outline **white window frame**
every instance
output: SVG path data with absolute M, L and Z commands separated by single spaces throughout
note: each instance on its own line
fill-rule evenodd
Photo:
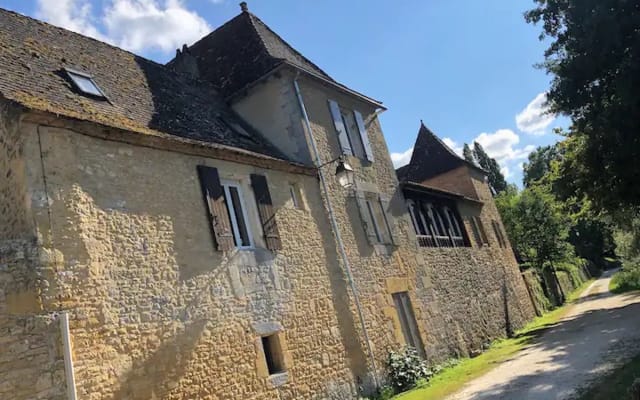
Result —
M 225 196 L 225 202 L 228 209 L 232 230 L 234 237 L 235 243 L 242 243 L 239 227 L 236 217 L 235 209 L 233 204 L 229 188 L 232 187 L 236 188 L 240 202 L 242 214 L 244 219 L 249 241 L 249 246 L 242 246 L 236 245 L 236 248 L 241 249 L 251 249 L 255 248 L 255 244 L 251 227 L 251 221 L 248 217 L 247 210 L 247 204 L 244 197 L 244 191 L 240 183 L 240 182 L 228 180 L 221 180 L 221 184 L 223 188 Z
M 301 200 L 299 197 L 299 189 L 295 183 L 290 183 L 289 186 L 289 192 L 292 200 L 293 206 L 296 209 L 303 209 L 302 205 Z
M 107 98 L 103 91 L 97 84 L 91 75 L 80 71 L 69 68 L 65 68 L 65 71 L 76 87 L 80 91 L 84 94 L 95 97 L 100 98 Z M 87 83 L 91 85 L 95 91 L 85 89 L 82 85 Z
M 450 207 L 444 207 L 445 214 L 449 222 L 449 226 L 452 227 L 452 231 L 453 237 L 457 239 L 461 239 L 463 237 L 461 228 L 460 227 L 454 213 L 453 212 Z

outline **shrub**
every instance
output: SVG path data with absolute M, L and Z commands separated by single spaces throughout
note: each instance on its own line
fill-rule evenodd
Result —
M 629 390 L 629 398 L 632 400 L 640 400 L 640 378 L 637 378 L 633 383 Z
M 416 350 L 411 347 L 406 347 L 397 352 L 390 352 L 386 364 L 390 383 L 396 392 L 402 392 L 414 387 L 420 378 L 429 378 L 431 375 L 430 371 L 425 362 L 419 356 Z
M 612 292 L 616 293 L 620 293 L 635 290 L 640 290 L 640 263 L 636 263 L 634 264 L 629 264 L 624 266 L 622 270 L 614 275 L 611 281 L 610 288 Z

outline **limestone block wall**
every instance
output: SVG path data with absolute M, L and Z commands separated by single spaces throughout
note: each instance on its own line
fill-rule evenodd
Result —
M 7 240 L 21 238 L 28 234 L 29 228 L 27 213 L 27 200 L 24 171 L 23 148 L 23 142 L 19 130 L 20 110 L 6 101 L 0 99 L 0 240 Z
M 39 246 L 33 241 L 16 240 L 0 242 L 0 399 L 33 399 L 62 400 L 67 398 L 63 357 L 62 353 L 60 325 L 55 312 L 49 312 L 43 309 L 41 294 L 44 288 L 43 283 L 47 268 L 46 260 L 41 256 Z
M 334 100 L 347 109 L 356 109 L 362 113 L 376 161 L 371 163 L 349 158 L 356 171 L 359 189 L 381 193 L 393 199 L 390 208 L 395 241 L 393 246 L 372 246 L 367 242 L 358 210 L 349 190 L 344 190 L 328 172 L 329 193 L 364 309 L 367 328 L 375 355 L 378 372 L 382 375 L 382 366 L 389 350 L 396 349 L 404 343 L 391 295 L 395 292 L 407 291 L 411 300 L 422 340 L 426 347 L 428 360 L 435 362 L 456 354 L 467 354 L 480 348 L 481 344 L 507 334 L 507 325 L 514 330 L 521 326 L 535 314 L 511 249 L 500 248 L 491 230 L 491 219 L 500 220 L 487 186 L 473 189 L 479 192 L 486 205 L 475 205 L 475 211 L 482 219 L 491 242 L 489 248 L 419 249 L 396 177 L 376 111 L 351 97 L 312 81 L 301 80 L 301 90 L 312 127 L 312 132 L 325 162 L 340 155 L 339 145 L 327 103 L 328 99 Z M 360 348 L 366 349 L 360 336 Z
M 349 398 L 355 395 L 357 382 L 351 371 L 356 360 L 347 342 L 356 336 L 352 314 L 344 312 L 346 284 L 340 272 L 315 178 L 92 138 L 64 129 L 41 127 L 26 125 L 23 130 L 34 219 L 44 247 L 61 261 L 57 272 L 46 279 L 48 287 L 42 308 L 70 311 L 78 394 L 81 399 L 252 399 Z M 224 254 L 215 250 L 196 172 L 199 163 L 218 168 L 221 178 L 237 179 L 246 183 L 251 172 L 267 175 L 284 249 L 275 253 L 262 249 L 236 251 Z M 268 376 L 260 337 L 272 333 L 279 335 L 285 354 L 287 373 Z M 296 183 L 303 193 L 305 209 L 292 208 L 288 187 L 289 183 Z M 44 193 L 51 200 L 45 204 L 36 200 Z M 42 163 L 39 159 L 38 135 L 42 148 Z
M 348 162 L 356 169 L 358 190 L 383 194 L 391 199 L 390 212 L 395 245 L 371 245 L 367 240 L 353 191 L 340 186 L 333 174 L 336 168 L 334 164 L 326 167 L 327 182 L 331 201 L 353 273 L 353 278 L 358 288 L 370 341 L 375 354 L 377 371 L 382 377 L 384 370 L 383 366 L 389 350 L 397 349 L 404 343 L 391 294 L 400 291 L 407 291 L 414 305 L 414 311 L 418 320 L 424 319 L 425 309 L 417 305 L 415 276 L 418 266 L 416 241 L 398 184 L 396 176 L 375 110 L 352 97 L 305 79 L 300 79 L 300 86 L 311 125 L 313 134 L 324 163 L 342 154 L 328 106 L 328 99 L 336 101 L 344 108 L 358 111 L 362 113 L 375 160 L 371 163 L 350 156 Z M 358 324 L 359 341 L 353 345 L 361 355 L 363 363 L 370 365 L 366 344 L 362 335 L 362 330 Z M 421 324 L 420 329 L 424 339 L 428 333 Z M 356 313 L 353 298 L 350 303 L 352 313 Z
M 438 361 L 453 356 L 467 356 L 481 351 L 486 344 L 499 337 L 504 337 L 522 327 L 534 316 L 529 295 L 519 270 L 504 262 L 497 248 L 421 248 L 421 254 L 426 267 L 418 272 L 418 296 L 423 307 L 429 310 L 428 317 L 423 322 L 428 329 L 426 345 L 427 356 Z

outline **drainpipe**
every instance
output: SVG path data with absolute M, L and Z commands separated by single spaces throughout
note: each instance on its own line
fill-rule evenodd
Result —
M 314 155 L 316 168 L 317 168 L 319 177 L 324 194 L 332 228 L 337 242 L 347 278 L 351 291 L 353 295 L 358 315 L 372 366 L 374 385 L 379 389 L 379 384 L 375 359 L 365 322 L 364 314 L 362 309 L 356 284 L 353 279 L 350 265 L 338 225 L 334 213 L 330 195 L 324 174 L 321 168 L 322 164 L 317 145 L 312 133 L 312 130 L 306 109 L 300 90 L 298 83 L 299 71 L 293 81 L 293 82 L 299 106 L 303 116 L 306 130 L 307 131 Z
M 64 357 L 65 370 L 67 391 L 69 400 L 77 400 L 76 386 L 72 355 L 72 349 L 69 326 L 69 317 L 68 312 L 62 312 L 60 315 L 60 319 L 62 336 Z

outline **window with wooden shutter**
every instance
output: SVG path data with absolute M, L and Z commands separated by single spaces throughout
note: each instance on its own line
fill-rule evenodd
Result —
M 392 221 L 390 215 L 388 215 L 389 203 L 388 199 L 382 197 L 376 193 L 361 192 L 357 192 L 356 197 L 365 233 L 370 244 L 393 244 L 394 240 Z
M 374 244 L 379 243 L 378 238 L 378 234 L 374 225 L 374 221 L 370 209 L 370 205 L 368 204 L 368 200 L 364 192 L 356 192 L 356 198 L 362 221 L 364 230 L 368 240 L 370 244 Z
M 383 221 L 385 225 L 385 228 L 388 233 L 388 239 L 385 243 L 395 244 L 396 235 L 395 234 L 395 226 L 393 218 L 391 214 L 391 209 L 390 200 L 387 196 L 383 195 L 379 195 L 378 201 L 380 205 Z
M 268 249 L 273 250 L 280 250 L 282 246 L 278 229 L 275 217 L 275 212 L 269 190 L 266 177 L 262 175 L 252 174 L 251 177 L 251 183 L 257 203 L 258 211 L 264 234 L 265 242 Z
M 374 161 L 374 156 L 364 122 L 362 115 L 357 111 L 353 111 L 353 112 L 358 129 L 361 141 L 363 146 L 366 159 L 372 162 Z
M 221 184 L 218 172 L 216 168 L 204 166 L 197 166 L 198 175 L 202 190 L 204 199 L 208 209 L 208 214 L 213 235 L 219 251 L 228 251 L 234 248 L 234 238 L 225 200 L 224 190 Z
M 346 129 L 342 115 L 338 103 L 332 100 L 329 100 L 329 106 L 335 128 L 337 132 L 339 141 L 343 154 L 348 155 L 353 155 L 353 151 L 349 140 L 348 133 Z

